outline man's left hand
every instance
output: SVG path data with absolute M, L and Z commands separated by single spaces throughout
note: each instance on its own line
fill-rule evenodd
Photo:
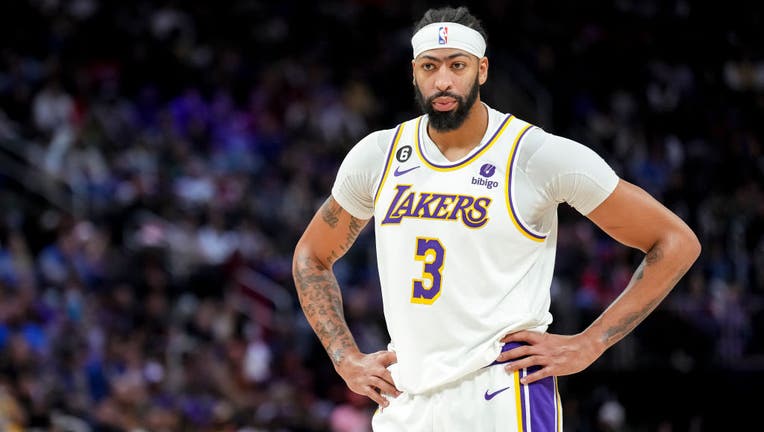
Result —
M 603 352 L 583 334 L 579 334 L 571 336 L 527 331 L 520 331 L 508 334 L 500 340 L 504 343 L 517 342 L 526 344 L 501 353 L 496 360 L 502 362 L 511 361 L 504 368 L 509 373 L 525 368 L 536 366 L 541 368 L 520 379 L 522 384 L 529 384 L 549 376 L 561 376 L 573 374 L 581 371 L 591 365 Z

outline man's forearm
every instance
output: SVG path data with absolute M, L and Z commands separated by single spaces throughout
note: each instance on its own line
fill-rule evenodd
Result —
M 676 240 L 671 242 L 657 243 L 648 252 L 641 264 L 639 265 L 626 288 L 616 300 L 584 332 L 602 352 L 626 336 L 658 306 L 688 270 L 698 255 L 699 247 L 693 242 L 687 242 L 683 240 Z
M 340 287 L 332 270 L 332 264 L 348 251 L 368 221 L 358 219 L 347 213 L 330 195 L 316 214 L 296 247 L 293 263 L 293 275 L 300 303 L 305 315 L 330 357 L 335 367 L 349 354 L 359 350 L 345 321 Z
M 336 367 L 347 354 L 358 350 L 357 346 L 347 325 L 344 316 L 341 292 L 336 278 L 330 269 L 325 268 L 317 259 L 306 256 L 298 256 L 295 261 L 294 272 L 296 286 L 300 303 L 305 315 Z

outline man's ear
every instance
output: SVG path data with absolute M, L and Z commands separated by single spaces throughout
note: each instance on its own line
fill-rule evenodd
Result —
M 487 57 L 482 57 L 479 61 L 479 74 L 478 78 L 479 80 L 479 84 L 482 85 L 487 81 L 488 74 L 489 62 Z

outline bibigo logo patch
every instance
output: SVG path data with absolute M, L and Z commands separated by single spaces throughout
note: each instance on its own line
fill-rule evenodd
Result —
M 481 167 L 479 171 L 480 177 L 472 177 L 471 184 L 478 185 L 485 186 L 488 190 L 499 186 L 499 182 L 490 180 L 488 179 L 495 174 L 496 170 L 495 165 L 488 163 L 484 163 Z

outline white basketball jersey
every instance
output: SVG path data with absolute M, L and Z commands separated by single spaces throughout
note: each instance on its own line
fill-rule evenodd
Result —
M 391 338 L 391 348 L 397 353 L 398 363 L 390 368 L 399 390 L 421 393 L 460 378 L 491 363 L 500 352 L 500 338 L 509 331 L 528 329 L 544 331 L 552 319 L 549 311 L 556 238 L 556 219 L 549 233 L 536 232 L 524 224 L 513 205 L 516 155 L 526 133 L 533 125 L 508 114 L 470 156 L 451 164 L 436 163 L 428 159 L 422 145 L 427 129 L 422 117 L 399 125 L 389 145 L 384 169 L 374 197 L 375 236 L 385 316 Z

